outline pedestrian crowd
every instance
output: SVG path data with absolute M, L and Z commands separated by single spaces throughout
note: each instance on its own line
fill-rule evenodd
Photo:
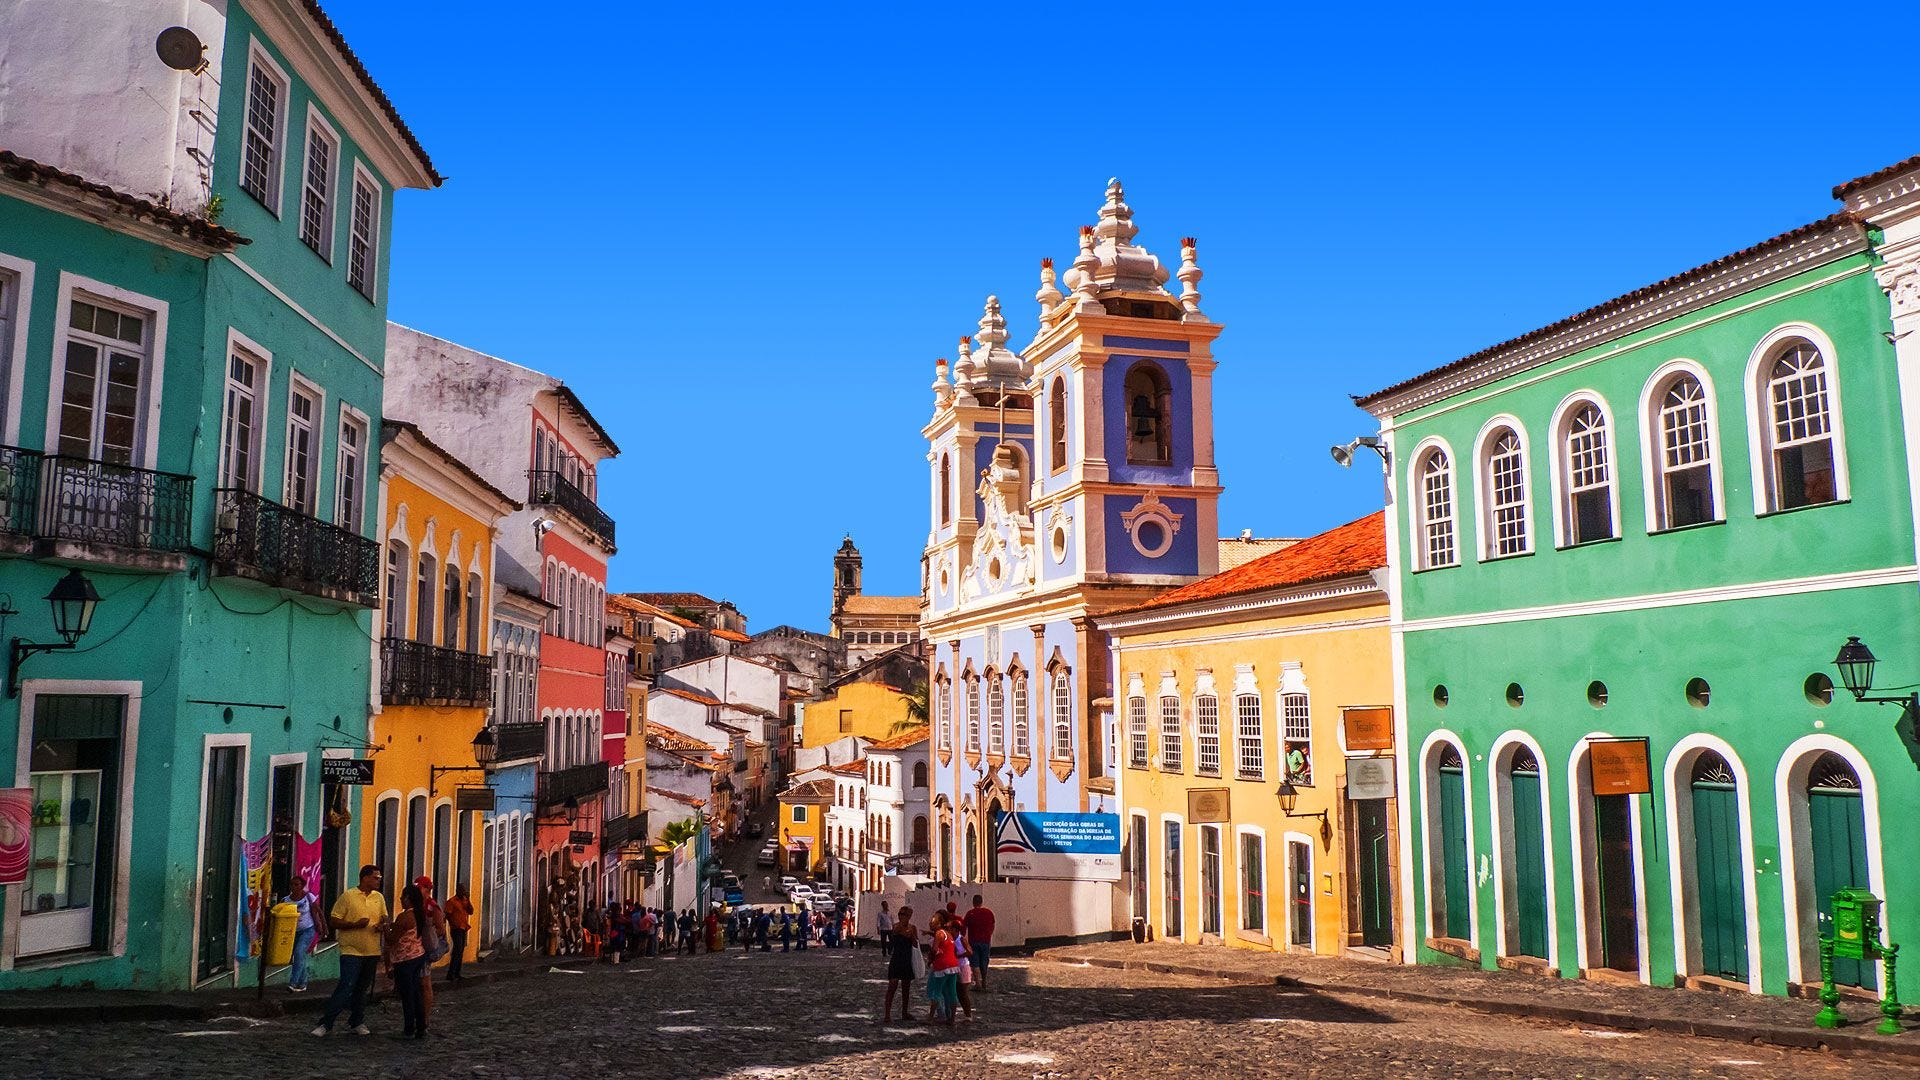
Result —
M 386 973 L 403 1011 L 402 1039 L 426 1039 L 433 1002 L 432 966 L 443 957 L 449 957 L 448 980 L 462 980 L 462 960 L 473 911 L 464 883 L 443 903 L 437 899 L 433 880 L 421 875 L 401 891 L 398 911 L 390 913 L 382 890 L 383 874 L 377 864 L 361 867 L 356 888 L 345 891 L 324 916 L 314 904 L 302 878 L 294 877 L 286 900 L 300 910 L 287 990 L 296 993 L 307 990 L 307 953 L 316 937 L 330 924 L 339 944 L 340 976 L 312 1035 L 325 1038 L 344 1011 L 350 1030 L 359 1035 L 371 1034 L 364 1021 L 367 1001 L 381 972 Z
M 954 901 L 934 912 L 923 927 L 914 921 L 914 910 L 906 905 L 893 914 L 883 900 L 875 929 L 886 964 L 886 991 L 880 1023 L 892 1021 L 897 995 L 901 1020 L 912 1022 L 913 983 L 925 978 L 927 1003 L 926 1022 L 953 1025 L 961 1013 L 970 1021 L 975 1013 L 973 993 L 986 991 L 996 916 L 977 893 L 969 910 L 962 916 Z

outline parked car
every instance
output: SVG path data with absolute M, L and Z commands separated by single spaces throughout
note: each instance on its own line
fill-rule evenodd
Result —
M 736 872 L 728 870 L 722 873 L 721 881 L 724 888 L 731 890 L 736 890 L 740 888 L 741 882 Z
M 783 893 L 788 892 L 800 884 L 797 878 L 790 875 L 783 875 L 779 880 L 779 888 Z
M 746 903 L 743 890 L 736 883 L 725 887 L 723 894 L 723 902 L 728 908 Z
M 749 837 L 758 838 L 762 836 L 764 832 L 764 825 L 759 822 L 754 822 L 749 826 L 748 831 Z
M 772 867 L 777 863 L 776 848 L 769 846 L 760 850 L 756 860 L 757 865 L 763 867 Z
M 804 884 L 795 884 L 787 893 L 789 900 L 796 905 L 807 907 L 814 896 L 812 889 Z

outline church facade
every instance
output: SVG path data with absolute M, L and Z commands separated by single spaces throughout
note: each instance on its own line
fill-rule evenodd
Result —
M 956 363 L 936 362 L 933 415 L 922 430 L 928 444 L 930 528 L 923 563 L 926 607 L 920 623 L 931 654 L 933 877 L 957 882 L 998 879 L 992 830 L 1005 812 L 1115 812 L 1110 645 L 1094 619 L 1216 572 L 1218 479 L 1212 455 L 1212 344 L 1222 328 L 1201 313 L 1194 243 L 1184 241 L 1177 294 L 1167 287 L 1173 274 L 1134 240 L 1138 232 L 1119 181 L 1113 181 L 1094 225 L 1081 228 L 1078 256 L 1061 278 L 1042 260 L 1038 329 L 1024 349 L 1012 349 L 999 299 L 988 296 L 975 336 L 962 339 Z

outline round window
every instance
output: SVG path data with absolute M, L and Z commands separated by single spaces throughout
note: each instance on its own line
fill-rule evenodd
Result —
M 1137 551 L 1149 558 L 1158 558 L 1168 551 L 1172 542 L 1172 532 L 1166 520 L 1156 516 L 1144 516 L 1135 520 L 1131 527 L 1130 538 Z
M 945 593 L 949 591 L 950 583 L 950 578 L 947 569 L 943 566 L 939 573 L 938 583 L 940 592 Z
M 1686 684 L 1685 691 L 1686 700 L 1693 706 L 1697 708 L 1706 708 L 1710 701 L 1710 687 L 1705 679 L 1698 677 L 1694 677 Z
M 1519 683 L 1510 683 L 1506 689 L 1506 700 L 1509 705 L 1515 708 L 1521 707 L 1524 702 L 1524 691 Z
M 1436 707 L 1444 708 L 1449 704 L 1450 696 L 1448 688 L 1443 684 L 1437 684 L 1433 689 L 1432 698 Z
M 1601 708 L 1606 706 L 1608 702 L 1608 688 L 1604 682 L 1596 680 L 1589 684 L 1587 691 L 1587 697 L 1590 704 L 1596 708 Z
M 1803 687 L 1806 698 L 1811 704 L 1821 707 L 1831 704 L 1833 697 L 1833 684 L 1830 678 L 1823 673 L 1816 672 L 1808 676 Z
M 1067 554 L 1068 539 L 1066 530 L 1063 525 L 1056 525 L 1053 530 L 1050 539 L 1052 555 L 1057 562 L 1064 562 Z

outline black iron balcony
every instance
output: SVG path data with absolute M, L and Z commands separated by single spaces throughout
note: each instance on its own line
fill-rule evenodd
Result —
M 77 457 L 43 454 L 18 448 L 0 447 L 0 531 L 58 543 L 111 546 L 131 550 L 177 554 L 189 548 L 193 477 Z
M 625 815 L 608 819 L 603 823 L 602 834 L 602 851 L 613 852 L 630 843 L 643 842 L 647 836 L 647 817 L 644 813 Z
M 22 536 L 33 535 L 44 456 L 36 451 L 0 445 L 0 533 Z
M 386 704 L 437 704 L 483 706 L 490 702 L 492 687 L 493 661 L 492 655 L 472 653 L 411 640 L 389 637 L 381 641 L 381 700 Z
M 609 785 L 608 766 L 601 761 L 550 772 L 540 772 L 537 776 L 537 801 L 542 805 L 558 805 L 570 799 L 583 799 L 605 792 Z
M 277 586 L 368 607 L 377 606 L 378 545 L 370 539 L 270 501 L 244 489 L 216 488 L 215 560 L 222 572 L 246 576 Z
M 502 763 L 540 757 L 545 751 L 546 726 L 539 722 L 498 724 L 493 728 L 496 744 L 495 762 Z
M 531 470 L 529 474 L 529 503 L 555 506 L 572 516 L 584 527 L 599 537 L 610 547 L 615 544 L 615 525 L 613 520 L 590 498 L 560 472 L 548 470 Z

